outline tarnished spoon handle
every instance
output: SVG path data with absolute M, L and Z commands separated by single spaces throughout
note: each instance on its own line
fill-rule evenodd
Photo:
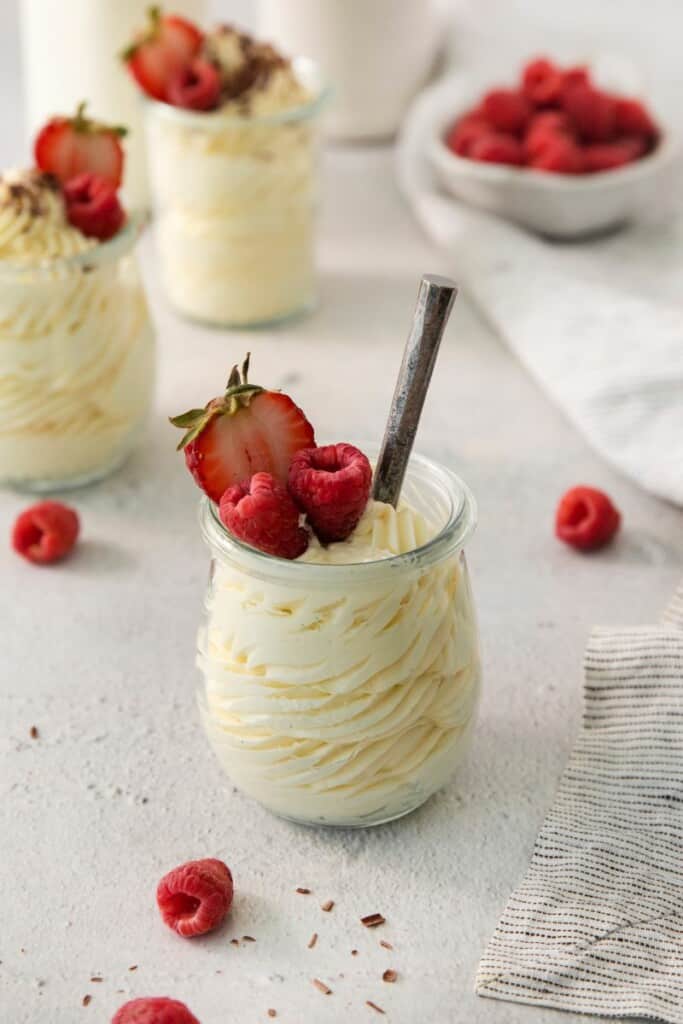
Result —
M 457 285 L 449 279 L 435 275 L 424 275 L 421 281 L 411 331 L 407 340 L 374 478 L 373 498 L 396 506 L 398 500 L 443 333 L 457 294 Z

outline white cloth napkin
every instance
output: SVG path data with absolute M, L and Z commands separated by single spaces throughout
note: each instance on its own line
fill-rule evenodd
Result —
M 647 1017 L 673 1024 L 683 1024 L 683 583 L 660 625 L 625 629 L 597 629 L 591 636 L 586 655 L 583 725 L 554 802 L 538 836 L 528 873 L 510 900 L 477 972 L 476 989 L 479 995 L 585 1013 L 622 1017 Z
M 436 105 L 443 106 L 443 90 L 451 88 L 456 98 L 463 85 L 455 75 L 418 96 L 404 124 L 397 149 L 398 183 L 427 234 L 451 251 L 454 272 L 507 344 L 543 388 L 606 460 L 654 494 L 683 505 L 683 217 L 661 225 L 631 229 L 609 239 L 570 245 L 547 242 L 505 222 L 460 203 L 439 190 L 428 162 L 427 144 Z

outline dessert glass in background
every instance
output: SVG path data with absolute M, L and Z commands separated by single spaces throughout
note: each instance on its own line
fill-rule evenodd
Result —
M 23 77 L 29 134 L 33 134 L 55 110 L 72 110 L 86 96 L 102 118 L 112 123 L 122 123 L 128 126 L 126 175 L 124 183 L 124 195 L 130 209 L 146 209 L 149 203 L 145 164 L 142 110 L 137 90 L 122 66 L 119 54 L 151 4 L 147 0 L 20 0 Z M 205 8 L 204 0 L 174 0 L 172 9 L 179 14 L 202 20 Z
M 264 36 L 288 52 L 305 54 L 323 67 L 334 87 L 335 100 L 324 122 L 324 132 L 333 138 L 354 140 L 389 137 L 396 132 L 409 102 L 426 81 L 435 64 L 444 22 L 440 0 L 372 0 L 372 4 L 364 0 L 261 0 L 259 27 Z
M 230 100 L 214 111 L 196 112 L 153 101 L 146 103 L 146 131 L 148 160 L 161 271 L 168 299 L 178 312 L 193 319 L 224 326 L 256 326 L 280 320 L 308 310 L 315 302 L 315 226 L 319 196 L 318 121 L 327 96 L 316 67 L 302 58 L 285 75 L 277 69 L 260 89 L 250 90 L 250 101 Z
M 466 485 L 442 466 L 415 455 L 410 462 L 398 510 L 372 500 L 349 540 L 323 547 L 315 540 L 299 560 L 273 558 L 235 540 L 220 522 L 215 504 L 203 498 L 200 522 L 212 559 L 204 622 L 199 635 L 200 711 L 210 742 L 230 779 L 242 790 L 275 813 L 303 823 L 363 827 L 398 818 L 419 806 L 448 781 L 468 747 L 475 720 L 481 677 L 477 627 L 464 552 L 465 543 L 475 525 L 476 505 Z
M 104 476 L 122 463 L 143 423 L 151 401 L 154 376 L 154 337 L 134 252 L 142 224 L 133 216 L 115 236 L 105 243 L 87 237 L 69 223 L 56 181 L 38 171 L 7 172 L 0 181 L 0 482 L 39 492 L 80 485 Z

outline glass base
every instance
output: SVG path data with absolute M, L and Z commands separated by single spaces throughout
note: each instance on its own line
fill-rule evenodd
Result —
M 379 813 L 377 817 L 371 816 L 364 818 L 352 819 L 346 822 L 334 821 L 328 821 L 322 818 L 317 820 L 298 818 L 280 813 L 262 805 L 266 809 L 279 818 L 297 825 L 312 828 L 326 828 L 338 830 L 357 830 L 378 827 L 403 818 L 414 812 L 426 803 L 435 793 L 420 796 L 418 800 L 396 812 L 384 814 Z
M 116 458 L 104 465 L 74 476 L 62 479 L 47 478 L 5 479 L 0 479 L 0 486 L 9 488 L 20 493 L 31 494 L 48 494 L 79 489 L 100 481 L 118 471 L 127 460 L 133 448 L 128 448 L 122 453 L 118 454 Z
M 284 326 L 302 319 L 311 313 L 317 308 L 318 300 L 314 297 L 307 303 L 293 310 L 260 320 L 238 322 L 227 320 L 215 320 L 193 313 L 188 312 L 169 300 L 172 310 L 181 318 L 189 322 L 205 327 L 218 330 L 231 330 L 256 331 L 275 327 Z

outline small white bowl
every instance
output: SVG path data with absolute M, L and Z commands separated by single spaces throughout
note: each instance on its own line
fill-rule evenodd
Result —
M 432 112 L 432 129 L 429 136 L 429 158 L 441 185 L 457 198 L 501 216 L 547 236 L 570 239 L 614 228 L 636 217 L 661 198 L 671 172 L 675 145 L 670 133 L 664 131 L 655 151 L 622 168 L 582 175 L 568 175 L 476 161 L 451 153 L 444 140 L 447 130 L 458 118 L 457 108 L 448 104 L 448 96 L 445 92 Z

